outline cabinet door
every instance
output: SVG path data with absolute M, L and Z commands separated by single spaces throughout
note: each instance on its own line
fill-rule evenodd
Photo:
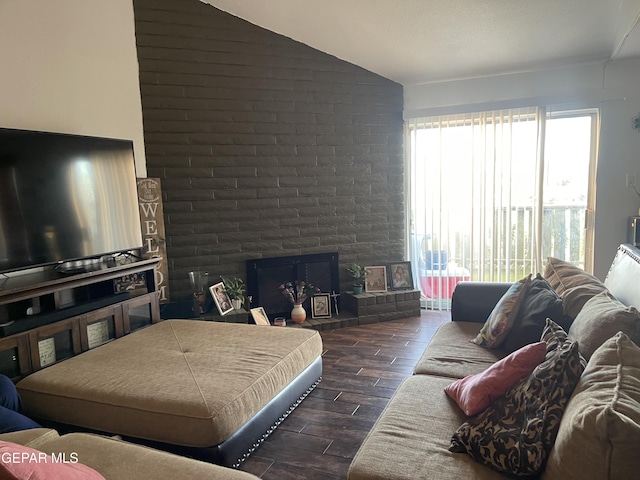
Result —
M 80 339 L 82 351 L 89 350 L 121 336 L 124 335 L 124 329 L 122 311 L 121 305 L 115 305 L 93 311 L 79 318 Z
M 159 301 L 159 292 L 154 292 L 137 297 L 122 303 L 122 307 L 124 328 L 124 333 L 127 334 L 145 326 L 147 326 L 160 320 Z
M 52 324 L 44 326 L 29 332 L 29 344 L 31 356 L 32 369 L 35 371 L 80 353 L 81 349 L 79 322 L 79 317 L 74 317 Z
M 29 354 L 28 336 L 25 334 L 6 338 L 0 340 L 0 373 L 5 375 L 13 380 L 19 379 L 29 374 L 31 366 Z

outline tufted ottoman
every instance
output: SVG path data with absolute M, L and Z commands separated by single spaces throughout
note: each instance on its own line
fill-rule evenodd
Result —
M 44 422 L 49 421 L 148 441 L 153 445 L 231 466 L 238 466 L 316 385 L 322 372 L 322 342 L 318 331 L 186 320 L 165 320 L 32 374 L 18 383 L 17 388 L 23 400 L 26 414 Z

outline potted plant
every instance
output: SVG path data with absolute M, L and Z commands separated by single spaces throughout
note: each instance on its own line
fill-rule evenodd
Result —
M 245 301 L 246 286 L 244 282 L 241 278 L 235 277 L 229 277 L 221 276 L 226 291 L 232 301 L 233 309 L 241 309 Z
M 346 269 L 351 275 L 353 279 L 353 293 L 356 294 L 362 293 L 364 283 L 366 274 L 365 268 L 355 262 Z

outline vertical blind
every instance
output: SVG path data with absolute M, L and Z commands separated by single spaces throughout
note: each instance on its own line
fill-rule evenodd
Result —
M 544 173 L 544 127 L 545 109 L 538 107 L 525 108 L 407 120 L 406 131 L 409 148 L 409 225 L 411 260 L 420 289 L 432 308 L 448 308 L 452 291 L 458 280 L 515 281 L 530 272 L 540 271 L 541 260 L 542 180 Z

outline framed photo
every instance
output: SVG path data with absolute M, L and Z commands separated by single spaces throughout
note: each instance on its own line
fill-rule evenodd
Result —
M 391 290 L 410 290 L 414 289 L 414 285 L 412 276 L 411 261 L 403 261 L 399 262 L 389 263 L 388 268 L 388 276 L 390 280 Z
M 263 307 L 250 308 L 250 312 L 256 325 L 271 325 L 267 315 Z
M 365 280 L 365 292 L 383 292 L 387 291 L 387 271 L 386 266 L 368 266 L 364 268 L 366 273 Z
M 148 293 L 145 272 L 141 272 L 133 274 L 125 275 L 119 278 L 113 279 L 114 288 L 114 292 L 117 293 L 129 292 L 133 296 L 141 295 Z
M 317 294 L 311 297 L 312 318 L 331 318 L 331 311 L 330 294 L 326 293 L 327 294 Z
M 234 310 L 232 305 L 231 300 L 226 291 L 223 282 L 220 282 L 209 287 L 210 292 L 215 303 L 221 315 L 223 316 L 230 312 Z

